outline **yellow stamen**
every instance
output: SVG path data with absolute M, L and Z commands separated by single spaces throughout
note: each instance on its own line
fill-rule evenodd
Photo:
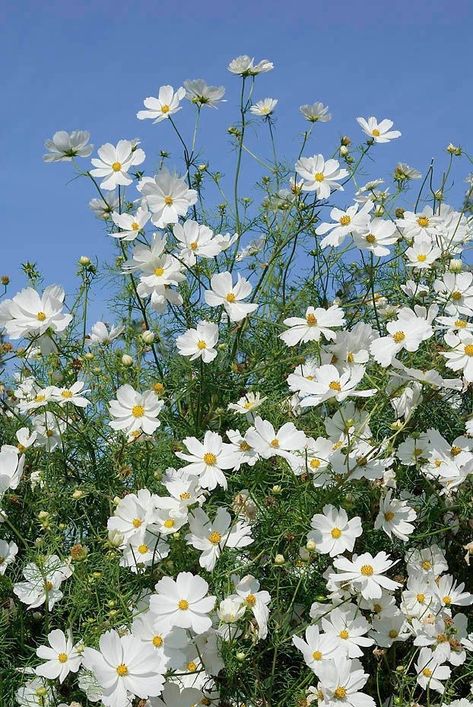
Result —
M 144 416 L 145 410 L 143 406 L 141 405 L 134 405 L 132 408 L 132 416 L 136 418 L 139 418 Z
M 215 454 L 208 452 L 204 454 L 203 459 L 204 463 L 211 466 L 216 464 L 217 458 Z

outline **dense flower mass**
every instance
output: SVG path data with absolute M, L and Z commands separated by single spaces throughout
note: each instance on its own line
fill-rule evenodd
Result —
M 112 265 L 100 265 L 84 255 L 78 262 L 78 293 L 67 297 L 60 285 L 45 285 L 35 264 L 24 263 L 25 288 L 10 295 L 6 276 L 0 304 L 0 650 L 0 705 L 31 707 L 195 707 L 199 705 L 237 707 L 473 707 L 473 627 L 468 623 L 471 610 L 473 439 L 473 276 L 470 257 L 473 234 L 472 178 L 461 206 L 446 205 L 453 167 L 465 151 L 449 144 L 447 166 L 439 177 L 431 165 L 424 177 L 407 163 L 393 162 L 392 185 L 375 175 L 362 186 L 358 179 L 377 150 L 395 150 L 401 136 L 390 119 L 358 118 L 352 124 L 363 143 L 342 137 L 338 146 L 323 145 L 323 124 L 332 119 L 328 106 L 313 100 L 299 107 L 304 137 L 292 156 L 278 156 L 274 115 L 283 101 L 255 91 L 274 64 L 242 55 L 227 64 L 241 95 L 237 122 L 228 129 L 237 162 L 231 180 L 206 157 L 199 135 L 201 121 L 219 115 L 203 107 L 227 109 L 225 88 L 194 79 L 160 87 L 136 115 L 151 144 L 148 159 L 139 139 L 105 143 L 93 158 L 89 133 L 57 131 L 47 143 L 46 163 L 70 162 L 91 186 L 91 207 L 115 252 Z M 95 322 L 90 294 L 102 269 L 110 285 L 111 304 Z M 245 184 L 246 159 L 261 169 L 256 187 Z M 190 140 L 179 123 L 185 111 L 196 119 Z M 156 140 L 162 149 L 156 168 Z

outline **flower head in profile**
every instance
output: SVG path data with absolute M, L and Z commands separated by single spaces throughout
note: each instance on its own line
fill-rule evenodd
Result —
M 155 123 L 161 122 L 182 109 L 180 103 L 186 94 L 185 88 L 181 87 L 175 90 L 171 85 L 164 85 L 159 88 L 158 97 L 149 97 L 145 98 L 144 103 L 146 110 L 140 110 L 137 114 L 137 118 L 141 120 L 150 119 Z
M 299 109 L 305 119 L 312 123 L 319 122 L 326 122 L 330 121 L 332 117 L 329 112 L 329 108 L 320 102 L 314 102 L 316 103 L 302 105 Z
M 75 157 L 89 157 L 93 150 L 93 145 L 89 144 L 90 134 L 86 131 L 73 131 L 69 133 L 61 130 L 56 132 L 53 137 L 45 142 L 45 146 L 48 151 L 43 158 L 45 162 L 57 162 L 70 161 Z
M 184 81 L 185 94 L 185 98 L 200 107 L 206 106 L 215 108 L 220 102 L 224 102 L 225 88 L 222 86 L 210 86 L 202 79 L 197 79 L 193 80 L 188 80 Z
M 254 59 L 247 55 L 241 55 L 232 60 L 228 65 L 228 69 L 231 73 L 245 77 L 252 76 L 270 71 L 274 68 L 274 64 L 266 59 L 262 60 L 256 64 L 254 63 Z
M 375 143 L 386 143 L 401 136 L 400 132 L 396 130 L 391 130 L 394 122 L 388 119 L 384 119 L 378 122 L 376 118 L 372 116 L 367 119 L 360 117 L 357 118 L 357 122 L 361 127 L 364 133 L 370 137 Z
M 119 186 L 129 186 L 132 182 L 132 178 L 128 175 L 132 167 L 140 165 L 145 159 L 145 155 L 144 151 L 136 146 L 136 143 L 128 140 L 120 140 L 115 147 L 110 143 L 106 143 L 98 149 L 98 158 L 92 158 L 92 164 L 94 169 L 90 170 L 90 174 L 100 180 L 100 188 L 107 190 L 112 190 Z
M 270 98 L 266 98 L 256 102 L 250 107 L 250 111 L 253 115 L 261 117 L 267 117 L 271 115 L 274 111 L 278 102 L 277 99 Z

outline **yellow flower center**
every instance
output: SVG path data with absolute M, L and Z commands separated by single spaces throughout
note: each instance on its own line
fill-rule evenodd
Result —
M 122 169 L 122 165 L 121 163 L 117 161 L 112 164 L 112 169 L 114 172 L 118 172 Z
M 204 463 L 211 466 L 216 464 L 217 458 L 215 454 L 208 452 L 204 454 L 203 459 Z
M 323 657 L 321 652 L 317 650 L 312 653 L 312 658 L 316 661 L 320 661 L 322 658 Z
M 389 522 L 392 521 L 395 516 L 394 512 L 390 511 L 387 511 L 384 515 L 385 520 Z
M 425 594 L 423 593 L 418 593 L 416 596 L 418 603 L 423 604 L 425 601 Z
M 339 382 L 340 381 L 333 381 L 329 383 L 329 388 L 332 390 L 340 392 L 341 390 L 341 386 Z
M 164 521 L 164 527 L 170 529 L 168 528 L 172 528 L 175 526 L 175 522 L 173 519 L 169 518 Z
M 351 221 L 351 220 L 350 216 L 346 215 L 344 215 L 339 219 L 339 223 L 343 226 L 349 225 Z
M 164 197 L 164 201 L 167 206 L 169 206 L 173 204 L 173 197 L 169 195 Z
M 363 576 L 372 576 L 374 572 L 374 570 L 372 566 L 370 565 L 363 565 L 360 571 Z
M 382 606 L 379 604 L 374 604 L 373 607 L 374 612 L 378 614 L 382 612 Z
M 467 327 L 468 323 L 467 321 L 458 319 L 458 320 L 455 321 L 455 326 L 462 329 Z
M 63 664 L 67 662 L 68 658 L 67 654 L 62 652 L 58 654 L 57 658 L 59 662 Z
M 342 530 L 340 528 L 336 527 L 335 527 L 331 530 L 331 534 L 332 538 L 336 539 L 340 538 L 342 534 Z
M 209 541 L 214 545 L 218 545 L 220 542 L 222 538 L 221 534 L 216 531 L 212 531 L 208 537 Z
M 61 396 L 66 399 L 69 399 L 73 397 L 73 393 L 69 390 L 64 390 L 63 392 L 62 390 Z
M 181 500 L 188 500 L 191 498 L 191 494 L 188 492 L 182 492 L 179 497 L 180 497 Z
M 348 630 L 344 629 L 341 632 L 340 630 L 339 637 L 345 640 L 349 638 L 349 634 Z
M 342 686 L 338 686 L 333 693 L 335 698 L 339 699 L 343 699 L 347 696 L 347 692 L 346 688 Z
M 165 104 L 164 103 L 161 107 L 161 111 L 163 114 L 167 114 L 170 110 L 170 109 L 169 105 Z
M 251 446 L 244 440 L 240 442 L 239 447 L 241 451 L 247 451 L 251 450 Z
M 163 267 L 158 267 L 154 269 L 154 275 L 159 277 L 163 275 L 165 271 Z
M 155 635 L 152 640 L 152 643 L 154 647 L 158 648 L 162 646 L 163 644 L 163 640 L 161 636 L 159 635 Z
M 423 228 L 427 227 L 429 224 L 429 218 L 425 216 L 419 216 L 417 220 L 418 225 L 422 227 Z
M 140 544 L 137 549 L 140 554 L 146 554 L 149 550 L 149 549 L 148 545 L 144 544 Z
M 324 175 L 322 172 L 318 172 L 314 174 L 314 180 L 318 182 L 320 182 L 324 181 Z
M 451 295 L 451 298 L 456 301 L 458 301 L 462 299 L 462 293 L 459 291 L 453 291 Z
M 43 311 L 39 311 L 36 316 L 38 321 L 43 321 L 46 319 L 46 315 Z
M 256 603 L 256 597 L 252 594 L 248 594 L 245 600 L 248 605 L 250 606 L 254 606 Z
M 422 671 L 422 675 L 427 678 L 430 678 L 432 675 L 432 671 L 428 668 L 424 668 Z
M 444 596 L 442 600 L 444 604 L 448 606 L 452 603 L 452 599 L 451 596 L 447 595 L 445 596 Z
M 133 417 L 138 418 L 143 417 L 145 412 L 144 406 L 140 405 L 134 405 L 132 409 L 132 413 Z
M 200 350 L 203 350 L 207 348 L 207 345 L 205 341 L 203 340 L 198 340 L 197 344 L 197 348 Z
M 377 240 L 375 235 L 371 233 L 369 233 L 365 238 L 366 241 L 371 244 L 375 243 L 376 241 Z
M 178 603 L 178 608 L 181 610 L 186 610 L 189 608 L 189 604 L 187 600 L 183 599 L 180 599 Z
M 270 443 L 270 445 L 271 447 L 276 449 L 279 448 L 280 444 L 278 439 L 276 438 L 274 438 Z
M 44 584 L 44 587 L 47 592 L 51 591 L 53 589 L 53 585 L 51 581 L 47 580 L 46 580 Z
M 312 313 L 308 313 L 306 317 L 306 321 L 309 326 L 313 326 L 317 325 L 317 320 L 316 316 Z
M 316 469 L 320 467 L 321 463 L 319 459 L 315 459 L 315 458 L 310 460 L 309 465 L 312 469 Z
M 376 128 L 371 131 L 372 136 L 376 137 L 380 136 L 380 132 L 378 128 L 377 130 Z
M 393 339 L 395 343 L 401 343 L 406 337 L 405 333 L 402 331 L 396 331 L 392 336 Z
M 437 635 L 436 639 L 437 643 L 443 643 L 448 641 L 448 638 L 446 634 L 442 633 L 441 633 Z
M 127 665 L 122 663 L 123 664 L 119 664 L 116 669 L 117 674 L 121 677 L 128 675 L 128 669 Z
M 426 560 L 424 560 L 423 562 L 422 560 L 421 566 L 423 570 L 428 571 L 431 569 L 432 569 L 432 564 L 430 561 Z
M 141 230 L 140 229 L 140 224 L 135 221 L 131 225 L 132 230 L 137 231 Z
M 153 387 L 154 391 L 158 394 L 162 394 L 164 391 L 164 386 L 162 383 L 158 382 L 156 383 L 155 383 Z
M 469 344 L 464 347 L 464 351 L 466 355 L 470 357 L 473 356 L 473 344 Z
M 427 258 L 428 257 L 424 254 L 421 254 L 417 255 L 417 261 L 420 262 L 425 262 Z
M 142 524 L 143 523 L 142 519 L 138 518 L 134 518 L 132 522 L 132 524 L 135 528 L 139 528 Z
M 230 303 L 231 303 L 235 302 L 236 298 L 235 294 L 232 292 L 231 292 L 226 295 L 226 300 Z
M 399 634 L 397 633 L 399 632 L 394 629 L 391 629 L 388 634 L 391 639 L 397 638 Z
M 187 670 L 190 672 L 194 672 L 197 670 L 197 666 L 195 662 L 194 661 L 190 661 L 187 665 Z
M 198 244 L 195 240 L 194 242 L 190 243 L 190 248 L 193 252 L 194 251 L 198 248 Z
M 43 394 L 38 394 L 37 396 L 36 394 L 34 401 L 37 402 L 42 402 L 44 401 L 46 396 Z

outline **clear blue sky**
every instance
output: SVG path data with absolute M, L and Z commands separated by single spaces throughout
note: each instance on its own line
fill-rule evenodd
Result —
M 155 94 L 157 87 L 168 82 L 177 87 L 186 78 L 205 78 L 209 83 L 226 85 L 228 102 L 215 111 L 205 111 L 204 140 L 212 140 L 211 156 L 220 160 L 213 166 L 229 173 L 234 157 L 225 130 L 236 118 L 238 80 L 225 70 L 230 58 L 243 53 L 273 60 L 277 69 L 257 79 L 256 98 L 279 97 L 277 139 L 287 156 L 297 151 L 296 134 L 305 127 L 297 111 L 300 104 L 319 100 L 329 105 L 334 118 L 330 124 L 317 126 L 316 137 L 306 154 L 331 153 L 343 133 L 358 139 L 360 134 L 355 118 L 359 115 L 392 118 L 404 135 L 394 143 L 376 148 L 377 164 L 369 177 L 387 175 L 397 161 L 405 161 L 424 172 L 432 156 L 444 164 L 443 148 L 451 141 L 469 148 L 472 127 L 471 96 L 471 44 L 473 9 L 470 0 L 312 0 L 292 3 L 285 0 L 194 1 L 172 0 L 0 0 L 0 65 L 2 74 L 0 149 L 1 158 L 0 189 L 2 205 L 0 274 L 10 274 L 14 291 L 25 283 L 18 264 L 26 260 L 37 261 L 47 283 L 60 282 L 72 289 L 76 260 L 82 254 L 112 257 L 112 244 L 86 206 L 93 193 L 86 181 L 68 182 L 72 173 L 67 164 L 47 165 L 42 162 L 43 142 L 59 129 L 88 129 L 96 146 L 123 138 L 140 137 L 150 158 L 162 148 L 175 149 L 169 126 L 137 121 L 135 115 L 145 96 Z M 464 162 L 450 200 L 461 197 L 468 168 Z M 260 142 L 260 152 L 269 154 L 268 144 Z M 99 316 L 101 306 L 99 294 L 94 310 Z M 183 110 L 177 118 L 187 125 Z

